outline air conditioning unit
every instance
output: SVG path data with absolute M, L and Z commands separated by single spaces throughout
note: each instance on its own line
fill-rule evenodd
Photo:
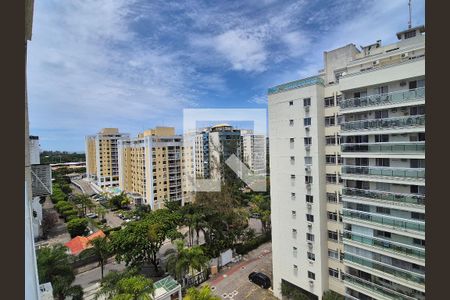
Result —
M 310 125 L 306 125 L 305 128 L 305 130 L 309 130 L 310 129 Z
M 308 209 L 311 209 L 312 208 L 312 204 L 311 203 L 307 203 L 306 205 Z
M 400 56 L 403 58 L 407 58 L 409 55 L 409 53 L 404 53 Z
M 311 170 L 311 166 L 305 166 L 305 170 L 306 172 L 310 172 Z
M 312 227 L 312 223 L 308 223 L 308 225 L 307 225 L 310 230 Z
M 313 280 L 309 280 L 310 287 L 311 286 L 315 285 L 314 284 L 314 281 Z
M 311 183 L 306 183 L 306 188 L 309 189 L 311 188 Z
M 401 83 L 400 81 L 400 86 L 402 87 L 406 85 L 406 82 L 402 81 Z
M 308 247 L 312 248 L 313 247 L 313 243 L 311 242 L 309 242 L 307 243 Z
M 308 106 L 304 106 L 304 110 L 307 112 L 309 112 L 310 108 L 309 104 Z
M 311 146 L 309 145 L 305 145 L 305 150 L 308 150 L 309 151 Z
M 381 61 L 377 60 L 373 62 L 373 65 L 378 65 L 381 63 L 379 62 Z

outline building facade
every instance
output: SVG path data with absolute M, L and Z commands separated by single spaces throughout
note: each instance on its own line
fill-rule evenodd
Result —
M 119 164 L 119 185 L 120 189 L 130 194 L 135 200 L 136 204 L 150 205 L 152 209 L 158 209 L 164 207 L 164 200 L 173 201 L 178 201 L 182 204 L 189 201 L 189 193 L 185 191 L 184 186 L 186 183 L 181 176 L 185 171 L 183 142 L 181 136 L 175 134 L 175 129 L 171 127 L 157 127 L 157 128 L 145 131 L 133 139 L 123 139 L 118 142 Z M 190 160 L 185 163 L 189 164 Z
M 324 53 L 324 68 L 319 75 L 288 83 L 269 89 L 269 120 L 272 220 L 274 294 L 281 299 L 281 284 L 297 287 L 312 298 L 321 299 L 325 291 L 332 290 L 351 299 L 423 299 L 425 290 L 424 281 L 424 257 L 425 253 L 424 218 L 425 169 L 424 162 L 425 114 L 424 110 L 425 44 L 424 27 L 416 27 L 397 34 L 399 42 L 383 47 L 379 41 L 360 50 L 352 44 Z
M 256 134 L 251 130 L 241 130 L 242 142 L 242 155 L 243 161 L 255 175 L 267 175 L 266 164 L 267 163 L 266 156 L 266 135 Z
M 99 188 L 118 186 L 119 184 L 118 148 L 118 141 L 120 140 L 129 138 L 129 134 L 125 133 L 120 133 L 117 128 L 103 128 L 100 132 L 95 135 L 87 136 L 85 140 L 86 152 L 86 172 L 87 178 L 93 180 Z

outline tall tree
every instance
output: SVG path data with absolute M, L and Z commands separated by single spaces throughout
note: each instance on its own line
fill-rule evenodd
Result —
M 100 290 L 96 293 L 95 298 L 99 299 L 102 295 L 108 299 L 119 300 L 151 300 L 154 290 L 154 286 L 152 281 L 141 275 L 137 274 L 136 268 L 122 272 L 112 271 L 102 280 Z
M 256 194 L 252 196 L 251 201 L 251 209 L 254 213 L 258 213 L 261 217 L 262 227 L 264 233 L 266 233 L 270 231 L 271 227 L 271 209 L 270 198 L 269 196 L 265 196 L 258 194 Z
M 101 279 L 103 279 L 104 275 L 104 265 L 106 264 L 107 260 L 111 255 L 112 254 L 112 250 L 110 246 L 109 241 L 107 237 L 100 237 L 94 239 L 89 242 L 92 246 L 92 251 L 96 257 L 98 261 L 101 268 Z
M 186 296 L 185 295 L 184 300 L 221 300 L 220 296 L 213 295 L 211 290 L 209 286 L 208 285 L 204 285 L 199 289 L 197 289 L 193 287 L 188 289 Z
M 87 213 L 88 208 L 90 210 L 95 207 L 95 206 L 92 201 L 88 196 L 84 195 L 78 195 L 74 197 L 73 198 L 72 202 L 78 205 L 76 206 L 79 206 L 84 217 Z
M 191 248 L 185 247 L 183 240 L 177 240 L 176 245 L 177 251 L 169 257 L 167 265 L 170 272 L 178 279 L 182 279 L 188 273 L 195 270 L 201 272 L 208 264 L 208 257 L 204 255 L 203 249 L 199 246 L 194 246 Z
M 152 264 L 158 273 L 159 265 L 158 252 L 165 240 L 168 239 L 174 240 L 182 235 L 177 231 L 177 226 L 180 221 L 180 216 L 171 212 L 166 209 L 160 209 L 150 213 L 142 220 L 130 223 L 124 229 L 111 234 L 112 247 L 116 255 L 116 260 L 120 262 L 124 261 L 127 266 L 142 266 L 146 263 Z

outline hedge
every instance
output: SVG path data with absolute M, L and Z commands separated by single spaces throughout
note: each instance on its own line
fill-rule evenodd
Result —
M 271 236 L 269 232 L 268 234 L 263 234 L 241 244 L 239 244 L 235 246 L 235 250 L 237 254 L 245 254 L 257 248 L 261 245 L 271 240 Z

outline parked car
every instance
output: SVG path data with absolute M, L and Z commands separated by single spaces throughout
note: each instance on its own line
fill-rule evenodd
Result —
M 261 216 L 259 213 L 252 213 L 251 215 L 251 219 L 252 218 L 258 219 L 262 217 Z
M 271 287 L 271 282 L 270 278 L 266 275 L 260 272 L 251 272 L 248 277 L 250 281 L 251 282 L 256 284 L 263 288 L 267 289 Z
M 93 219 L 98 217 L 98 215 L 94 213 L 90 213 L 86 214 L 86 217 L 91 218 Z

